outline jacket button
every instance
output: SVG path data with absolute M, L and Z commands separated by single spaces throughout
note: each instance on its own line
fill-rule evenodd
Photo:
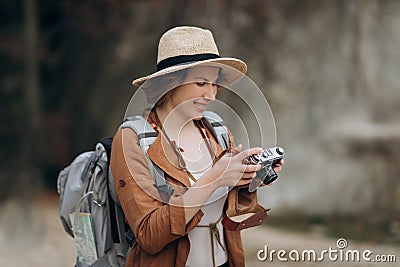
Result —
M 125 182 L 123 180 L 119 180 L 119 185 L 120 187 L 124 187 L 125 186 Z

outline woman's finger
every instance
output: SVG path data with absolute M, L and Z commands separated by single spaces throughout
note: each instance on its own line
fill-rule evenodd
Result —
M 242 151 L 242 146 L 240 143 L 237 147 L 233 148 L 231 148 L 230 152 L 232 156 L 234 156 L 238 154 Z
M 254 172 L 250 172 L 246 173 L 243 173 L 242 179 L 248 179 L 250 180 L 256 176 L 256 173 Z
M 283 169 L 282 168 L 279 164 L 279 166 L 275 166 L 274 169 L 274 171 L 278 173 L 279 172 Z
M 243 151 L 236 155 L 240 160 L 242 160 L 252 155 L 260 153 L 262 150 L 263 149 L 256 147 L 258 148 L 251 148 Z
M 249 184 L 250 183 L 252 179 L 240 179 L 236 185 L 236 186 L 240 186 Z
M 261 169 L 263 167 L 259 164 L 252 164 L 248 165 L 245 165 L 244 173 L 245 172 L 255 172 Z

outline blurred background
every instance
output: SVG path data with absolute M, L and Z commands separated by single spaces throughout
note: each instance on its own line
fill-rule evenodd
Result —
M 43 259 L 42 249 L 58 257 L 58 261 L 48 261 L 37 266 L 71 266 L 74 255 L 73 241 L 63 231 L 58 218 L 56 184 L 58 172 L 80 153 L 92 149 L 100 137 L 113 135 L 120 123 L 135 88 L 131 86 L 132 79 L 154 72 L 158 41 L 162 33 L 176 25 L 193 25 L 210 29 L 213 33 L 222 56 L 234 56 L 248 63 L 248 75 L 260 88 L 269 102 L 275 118 L 278 144 L 284 147 L 287 153 L 285 167 L 276 183 L 259 191 L 260 202 L 272 209 L 269 221 L 262 227 L 302 233 L 305 238 L 314 232 L 323 238 L 343 237 L 357 241 L 398 247 L 400 242 L 400 10 L 400 0 L 276 0 L 264 1 L 218 0 L 214 1 L 176 0 L 153 0 L 143 1 L 113 0 L 84 1 L 72 0 L 46 1 L 32 0 L 0 1 L 0 217 L 0 254 L 21 259 L 18 248 L 36 248 L 29 258 L 32 267 Z M 0 256 L 0 266 L 14 266 L 7 256 Z M 261 237 L 264 244 L 269 237 Z M 62 258 L 70 259 L 71 265 Z

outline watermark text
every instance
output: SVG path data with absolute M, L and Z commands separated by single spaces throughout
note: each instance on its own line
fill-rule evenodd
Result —
M 378 262 L 382 263 L 389 262 L 396 262 L 397 260 L 396 255 L 375 255 L 372 251 L 367 249 L 362 251 L 355 249 L 347 249 L 348 245 L 347 240 L 343 238 L 337 240 L 335 249 L 331 247 L 318 251 L 311 249 L 305 249 L 300 251 L 295 249 L 289 251 L 283 249 L 277 250 L 273 249 L 269 249 L 267 245 L 262 249 L 257 252 L 257 259 L 261 261 L 271 261 L 277 260 L 283 262 L 291 261 L 296 262 L 322 262 L 326 260 L 336 262 L 336 261 L 345 262 L 359 262 L 363 261 L 368 262 Z

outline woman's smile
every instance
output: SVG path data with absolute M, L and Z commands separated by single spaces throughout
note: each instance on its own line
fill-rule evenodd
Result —
M 201 111 L 205 111 L 207 107 L 208 103 L 209 102 L 202 102 L 197 100 L 193 102 L 197 108 Z

